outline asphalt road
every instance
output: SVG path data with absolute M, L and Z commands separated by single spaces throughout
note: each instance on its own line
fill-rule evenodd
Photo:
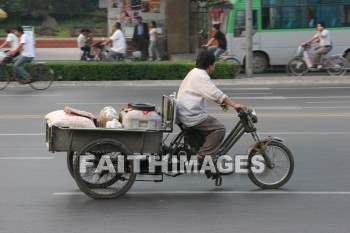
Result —
M 258 129 L 262 136 L 273 135 L 284 138 L 295 157 L 295 168 L 293 177 L 283 188 L 276 190 L 261 190 L 252 183 L 247 176 L 234 174 L 224 178 L 222 187 L 215 187 L 213 180 L 207 180 L 204 175 L 185 175 L 175 178 L 165 177 L 164 183 L 136 182 L 127 194 L 116 200 L 94 200 L 82 194 L 66 168 L 65 153 L 48 153 L 45 143 L 45 128 L 43 116 L 47 113 L 68 106 L 98 114 L 103 107 L 110 105 L 119 110 L 129 102 L 140 103 L 153 103 L 160 105 L 162 95 L 177 91 L 176 87 L 159 86 L 145 87 L 60 87 L 54 86 L 42 92 L 32 90 L 29 86 L 17 87 L 10 87 L 0 92 L 0 149 L 0 208 L 0 232 L 57 233 L 66 232 L 83 233 L 96 232 L 233 232 L 256 232 L 285 233 L 306 232 L 310 233 L 349 232 L 350 200 L 350 173 L 348 167 L 350 163 L 350 101 L 350 84 L 342 85 L 320 84 L 298 85 L 289 85 L 253 86 L 223 86 L 222 89 L 237 102 L 254 107 L 259 115 Z M 224 113 L 214 104 L 209 104 L 210 112 L 224 123 L 230 130 L 238 120 L 233 111 Z M 245 135 L 230 154 L 243 154 L 252 141 L 249 135 Z

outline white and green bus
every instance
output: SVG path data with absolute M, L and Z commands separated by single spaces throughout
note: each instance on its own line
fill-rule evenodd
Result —
M 259 73 L 264 72 L 269 65 L 286 65 L 291 58 L 295 55 L 296 50 L 300 43 L 306 41 L 316 34 L 316 26 L 317 22 L 324 22 L 331 35 L 333 43 L 333 47 L 332 54 L 341 54 L 350 61 L 350 0 L 253 0 L 253 56 L 254 72 Z M 246 43 L 245 32 L 245 18 L 246 0 L 229 0 L 232 5 L 231 10 L 226 10 L 222 22 L 222 29 L 226 34 L 228 45 L 228 52 L 235 55 L 243 64 L 244 62 Z

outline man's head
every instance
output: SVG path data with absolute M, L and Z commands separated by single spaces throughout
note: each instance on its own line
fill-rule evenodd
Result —
M 23 28 L 20 26 L 18 26 L 16 27 L 14 32 L 17 37 L 20 37 L 24 32 Z
M 325 29 L 325 23 L 323 22 L 318 22 L 317 25 L 317 30 L 319 31 L 323 31 L 321 30 Z
M 4 32 L 7 34 L 11 33 L 11 29 L 7 29 L 9 28 L 5 29 L 4 28 Z
M 142 23 L 142 18 L 143 17 L 139 16 L 136 18 L 138 23 Z
M 82 34 L 85 36 L 87 36 L 91 31 L 88 29 L 83 29 L 80 31 L 81 33 Z
M 216 60 L 214 55 L 208 51 L 203 51 L 199 53 L 196 62 L 196 66 L 198 69 L 202 69 L 207 71 L 209 74 L 213 72 L 215 69 L 215 62 Z
M 116 23 L 112 25 L 112 30 L 113 32 L 119 29 L 121 29 L 121 24 L 118 22 L 116 22 Z
M 220 29 L 220 24 L 213 24 L 212 26 L 215 31 L 219 31 Z

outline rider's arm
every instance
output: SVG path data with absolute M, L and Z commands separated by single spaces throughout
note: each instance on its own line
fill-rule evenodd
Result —
M 215 39 L 216 38 L 212 38 L 206 43 L 208 44 L 203 45 L 203 47 L 207 47 L 211 45 Z
M 229 98 L 227 98 L 222 102 L 225 103 L 227 105 L 228 105 L 234 108 L 235 109 L 246 109 L 246 106 L 239 104 L 236 103 Z
M 5 40 L 1 46 L 0 44 L 0 49 L 7 45 L 9 42 L 10 41 Z
M 16 54 L 17 52 L 22 51 L 24 43 L 20 43 L 18 47 L 16 49 L 9 51 L 9 54 L 12 55 Z

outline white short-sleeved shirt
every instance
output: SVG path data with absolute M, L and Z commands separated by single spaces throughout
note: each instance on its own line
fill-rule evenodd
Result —
M 328 46 L 332 44 L 331 39 L 331 38 L 330 34 L 328 30 L 324 29 L 321 34 L 322 34 L 322 36 L 319 43 L 320 43 L 321 46 Z M 317 34 L 313 37 L 316 38 L 318 37 L 318 33 L 315 33 Z
M 35 52 L 33 38 L 31 37 L 26 34 L 22 34 L 22 35 L 20 39 L 20 44 L 23 44 L 23 50 L 21 54 L 22 56 L 29 57 L 35 57 Z
M 149 30 L 150 40 L 151 41 L 156 41 L 157 37 L 157 33 L 156 28 L 153 28 Z
M 16 35 L 12 33 L 8 33 L 6 40 L 8 42 L 9 42 L 11 49 L 12 50 L 16 49 L 19 45 L 19 41 Z
M 77 39 L 77 43 L 79 48 L 84 47 L 86 44 L 86 40 L 87 40 L 85 36 L 83 34 L 79 34 L 78 38 Z
M 125 54 L 126 50 L 126 43 L 124 35 L 122 31 L 118 29 L 113 34 L 109 39 L 113 41 L 113 48 L 112 46 L 111 50 L 117 53 L 120 53 Z

